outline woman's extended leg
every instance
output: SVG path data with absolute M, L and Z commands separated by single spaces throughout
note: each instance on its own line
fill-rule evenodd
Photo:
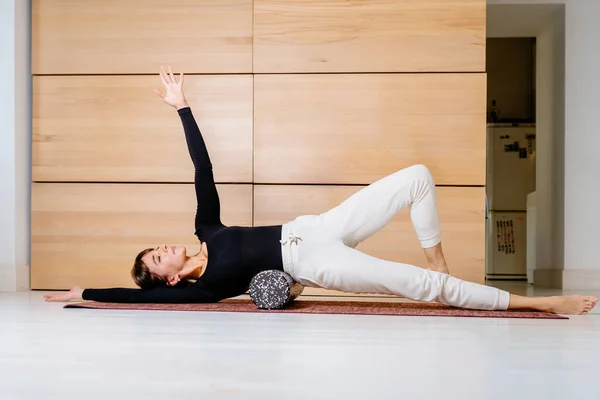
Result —
M 423 165 L 414 165 L 396 172 L 377 181 L 357 192 L 333 209 L 321 214 L 322 222 L 331 230 L 348 246 L 354 248 L 361 242 L 380 230 L 386 225 L 404 208 L 409 207 L 411 219 L 415 230 L 424 250 L 428 262 L 431 268 L 440 272 L 448 273 L 446 262 L 442 249 L 441 240 L 440 220 L 433 177 L 427 167 Z
M 329 289 L 353 293 L 392 294 L 420 301 L 437 301 L 443 304 L 463 308 L 488 310 L 529 309 L 578 314 L 589 311 L 598 300 L 592 296 L 578 296 L 541 298 L 529 298 L 512 295 L 503 290 L 462 280 L 443 273 L 427 270 L 411 265 L 384 260 L 366 254 L 337 242 L 323 244 L 300 244 L 309 246 L 302 252 L 301 261 L 294 269 L 294 277 L 304 284 L 310 284 Z

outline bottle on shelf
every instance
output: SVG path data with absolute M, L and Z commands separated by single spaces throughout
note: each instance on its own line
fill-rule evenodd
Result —
M 499 112 L 496 104 L 496 100 L 492 100 L 492 104 L 489 115 L 489 122 L 498 122 L 499 120 Z

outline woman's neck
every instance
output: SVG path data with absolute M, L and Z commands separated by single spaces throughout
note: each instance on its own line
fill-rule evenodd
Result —
M 204 242 L 201 245 L 200 251 L 195 255 L 188 258 L 184 266 L 184 270 L 182 272 L 182 279 L 188 278 L 189 279 L 198 279 L 205 272 L 208 261 L 208 255 L 206 245 Z

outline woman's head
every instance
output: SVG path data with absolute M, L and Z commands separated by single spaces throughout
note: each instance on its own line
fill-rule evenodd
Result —
M 147 289 L 163 284 L 174 286 L 183 278 L 181 274 L 185 264 L 186 258 L 186 248 L 183 246 L 169 246 L 164 245 L 154 248 L 149 248 L 142 251 L 137 255 L 132 269 L 131 274 L 135 282 L 140 288 Z

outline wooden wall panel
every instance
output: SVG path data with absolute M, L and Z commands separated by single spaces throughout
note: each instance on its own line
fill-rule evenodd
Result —
M 158 76 L 54 76 L 34 77 L 33 90 L 33 181 L 64 181 L 193 182 L 193 171 L 180 118 L 175 109 L 167 105 L 153 92 L 154 88 L 163 88 Z M 247 75 L 211 76 L 185 76 L 186 96 L 205 139 L 214 167 L 215 179 L 219 182 L 252 182 L 252 75 Z
M 33 152 L 31 279 L 32 289 L 66 289 L 76 284 L 85 287 L 134 287 L 129 272 L 135 255 L 144 248 L 164 242 L 186 244 L 191 252 L 199 248 L 193 233 L 193 173 L 179 116 L 152 92 L 161 86 L 157 73 L 161 64 L 186 73 L 186 93 L 209 149 L 217 182 L 238 184 L 217 185 L 222 199 L 223 223 L 230 225 L 267 225 L 285 222 L 301 214 L 325 212 L 362 187 L 337 185 L 366 185 L 392 172 L 416 163 L 427 164 L 439 185 L 480 187 L 438 187 L 445 251 L 454 276 L 481 283 L 484 276 L 485 105 L 486 101 L 485 49 L 485 0 L 375 0 L 369 1 L 305 0 L 32 0 Z M 425 266 L 426 262 L 406 211 L 380 232 L 357 248 L 375 256 Z M 341 294 L 307 288 L 305 294 Z
M 199 243 L 194 234 L 194 220 L 196 201 L 193 184 L 114 184 L 34 183 L 32 191 L 31 289 L 67 289 L 72 286 L 80 286 L 89 288 L 122 286 L 135 287 L 129 273 L 135 257 L 142 249 L 162 244 L 180 244 L 188 246 L 188 254 L 199 250 Z M 252 222 L 252 185 L 217 185 L 222 207 L 222 220 L 224 224 L 250 226 Z
M 43 0 L 32 0 L 32 70 L 34 74 L 88 74 L 155 73 L 163 62 L 188 73 L 252 73 L 252 0 Z
M 437 187 L 437 193 L 442 229 L 442 244 L 448 263 L 451 274 L 459 278 L 484 284 L 485 231 L 484 216 L 484 188 L 465 188 Z M 322 213 L 338 205 L 363 187 L 333 186 L 256 185 L 254 189 L 254 225 L 283 224 L 301 215 Z M 356 249 L 380 258 L 419 266 L 427 268 L 427 262 L 411 222 L 408 210 L 403 210 L 397 217 L 378 233 L 358 245 Z M 307 288 L 305 294 L 339 294 L 339 292 Z
M 369 184 L 390 172 L 421 162 L 429 167 L 438 184 L 461 185 L 485 185 L 485 105 L 486 83 L 485 74 L 333 74 L 306 75 L 256 75 L 254 81 L 254 180 L 258 183 L 354 183 Z
M 485 72 L 486 0 L 376 0 L 362 1 L 328 0 L 311 1 L 303 0 L 254 0 L 254 73 L 291 72 Z

